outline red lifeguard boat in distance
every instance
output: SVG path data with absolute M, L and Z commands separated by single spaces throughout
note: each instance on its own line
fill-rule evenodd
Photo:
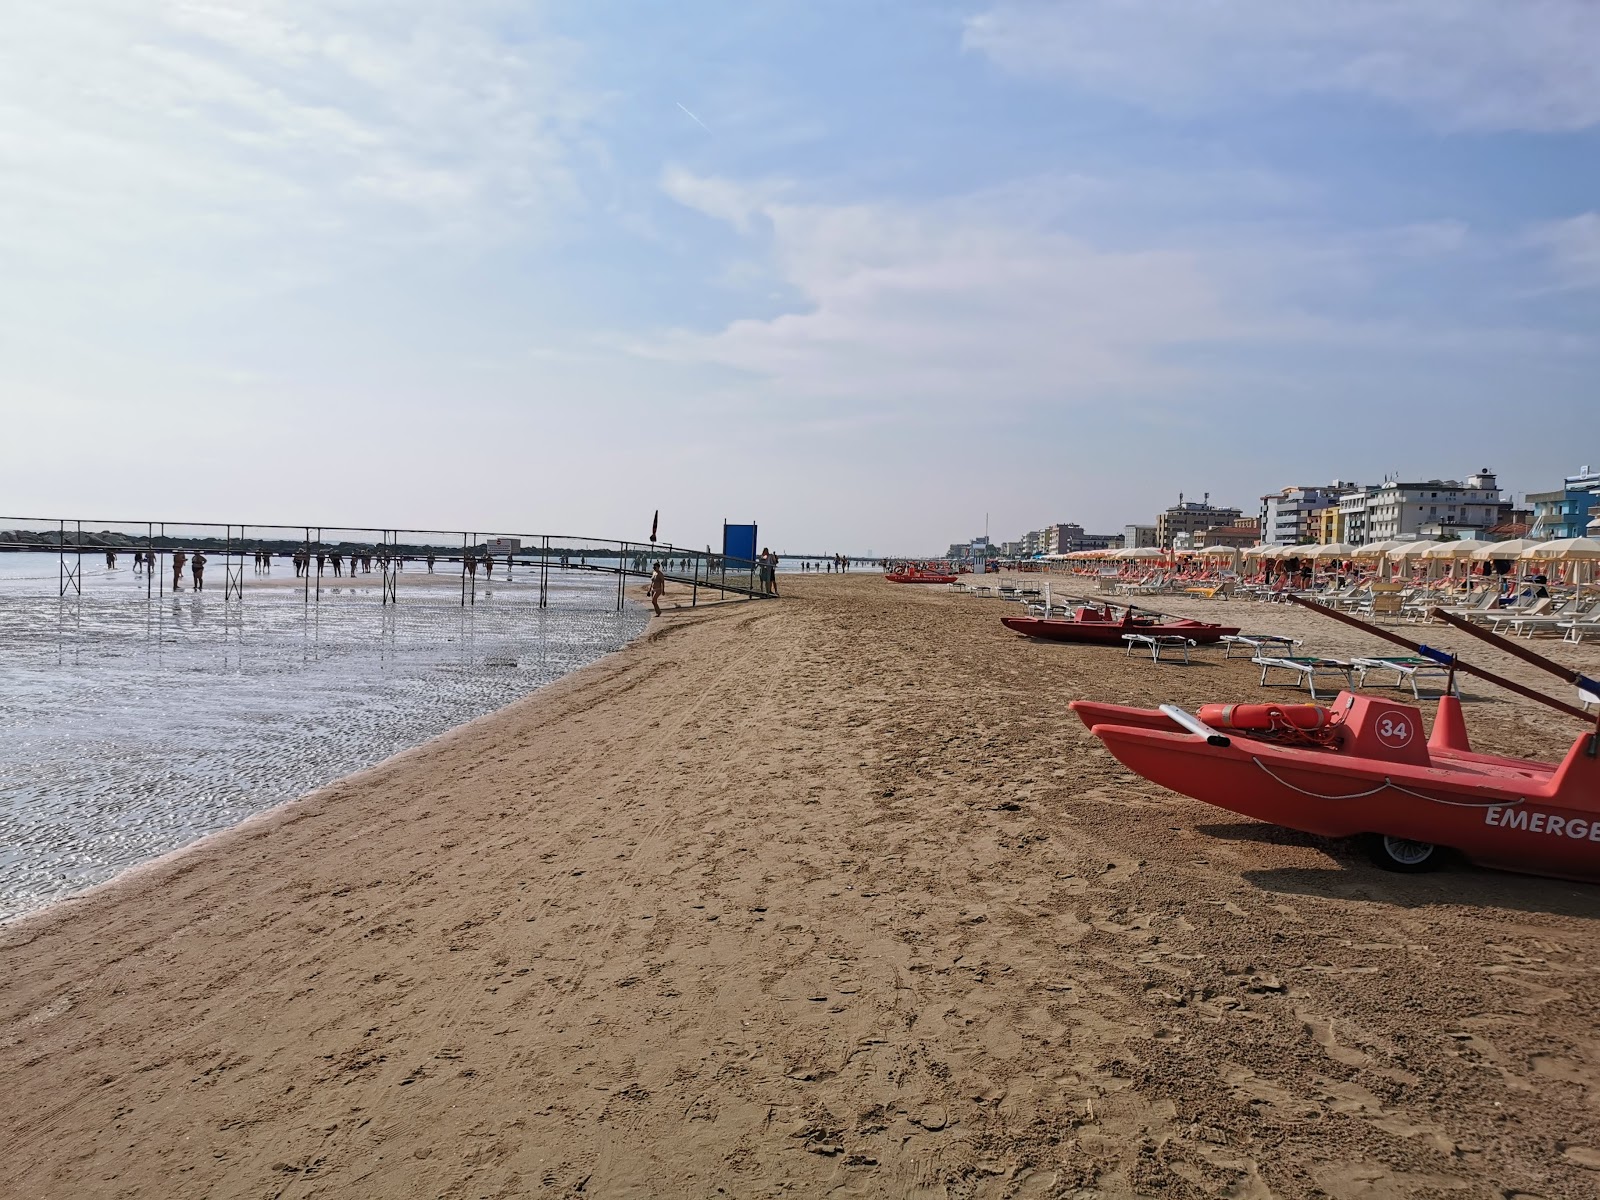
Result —
M 1130 607 L 1119 617 L 1110 606 L 1083 605 L 1069 618 L 1002 617 L 1000 622 L 1010 629 L 1030 637 L 1066 642 L 1123 645 L 1123 634 L 1133 633 L 1154 636 L 1179 636 L 1201 644 L 1216 643 L 1226 636 L 1237 635 L 1241 629 L 1188 619 L 1138 612 Z
M 957 574 L 913 566 L 908 566 L 888 573 L 884 576 L 889 582 L 905 584 L 911 583 L 924 584 L 950 584 L 956 582 L 958 578 Z
M 1337 837 L 1362 835 L 1376 863 L 1394 871 L 1423 871 L 1438 865 L 1450 848 L 1479 865 L 1588 882 L 1600 882 L 1600 729 L 1580 735 L 1559 765 L 1471 751 L 1458 699 L 1441 697 L 1432 735 L 1424 738 L 1420 709 L 1381 698 L 1341 692 L 1330 708 L 1308 705 L 1206 705 L 1193 715 L 1170 705 L 1155 710 L 1075 700 L 1070 707 L 1120 762 L 1149 780 L 1219 808 L 1308 833 Z

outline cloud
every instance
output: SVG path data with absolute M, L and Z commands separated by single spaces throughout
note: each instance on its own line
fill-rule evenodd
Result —
M 1231 106 L 1265 94 L 1332 93 L 1369 97 L 1409 110 L 1430 124 L 1449 130 L 1576 131 L 1600 124 L 1600 6 L 1589 0 L 1348 0 L 1335 4 L 1303 4 L 1272 0 L 1000 0 L 965 23 L 964 44 L 1012 72 L 1067 79 L 1078 86 L 1162 110 Z
M 1600 212 L 1589 212 L 1568 219 L 1539 225 L 1529 232 L 1527 242 L 1547 254 L 1550 268 L 1559 288 L 1576 290 L 1600 287 Z
M 153 289 L 182 276 L 168 291 L 227 289 L 313 277 L 350 256 L 429 239 L 481 244 L 538 230 L 571 202 L 575 186 L 567 163 L 591 116 L 591 102 L 572 85 L 574 49 L 495 0 L 320 3 L 314 0 L 179 0 L 133 5 L 110 0 L 54 0 L 13 14 L 0 55 L 0 250 L 60 278 L 63 265 L 119 276 L 119 286 Z
M 712 333 L 682 331 L 634 346 L 640 353 L 681 362 L 728 368 L 765 382 L 775 397 L 859 402 L 866 409 L 960 401 L 1030 402 L 1170 384 L 1184 373 L 1162 357 L 1163 350 L 1240 336 L 1247 322 L 1218 292 L 1202 261 L 1182 250 L 1104 251 L 1062 232 L 1015 219 L 1027 205 L 1000 205 L 986 211 L 968 198 L 928 205 L 802 203 L 768 198 L 725 180 L 703 179 L 677 169 L 664 182 L 677 199 L 749 232 L 760 224 L 772 275 L 792 291 L 793 309 L 767 319 L 741 318 Z
M 1505 244 L 1449 219 L 1368 229 L 1327 229 L 1227 221 L 1116 230 L 1082 218 L 1115 207 L 1119 187 L 1141 193 L 1145 183 L 1067 176 L 928 202 L 833 203 L 797 200 L 792 188 L 702 177 L 675 167 L 662 180 L 667 194 L 741 232 L 736 251 L 750 284 L 743 314 L 712 330 L 681 329 L 630 344 L 635 354 L 733 373 L 727 395 L 787 411 L 797 429 L 801 404 L 828 419 L 874 420 L 913 411 L 930 420 L 980 411 L 1022 413 L 1041 406 L 1119 405 L 1122 415 L 1179 411 L 1196 396 L 1220 394 L 1248 379 L 1259 363 L 1311 362 L 1343 354 L 1349 363 L 1424 359 L 1436 354 L 1478 357 L 1592 353 L 1588 336 L 1522 324 L 1516 309 L 1493 304 L 1496 287 L 1512 305 L 1516 292 L 1494 277 L 1472 292 L 1484 305 L 1470 314 L 1417 297 L 1503 267 Z M 1560 230 L 1559 243 L 1575 255 L 1590 227 Z

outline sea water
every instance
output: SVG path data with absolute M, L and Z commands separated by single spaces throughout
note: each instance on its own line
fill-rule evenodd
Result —
M 379 573 L 323 582 L 320 593 L 299 585 L 287 560 L 276 560 L 270 577 L 242 568 L 243 595 L 227 595 L 220 555 L 207 568 L 204 592 L 170 592 L 170 574 L 157 587 L 120 554 L 118 570 L 105 569 L 103 555 L 83 558 L 81 585 L 60 596 L 61 564 L 55 554 L 0 553 L 0 920 L 32 911 L 497 708 L 619 647 L 644 630 L 648 611 L 631 599 L 619 614 L 614 576 L 551 569 L 542 609 L 538 569 L 519 567 L 512 579 L 478 580 L 465 606 L 456 576 L 425 576 L 420 565 L 400 573 L 396 604 L 383 604 Z

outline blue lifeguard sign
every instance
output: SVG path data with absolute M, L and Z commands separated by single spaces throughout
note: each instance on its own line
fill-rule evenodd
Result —
M 730 524 L 725 521 L 722 553 L 726 564 L 730 566 L 748 567 L 755 562 L 757 554 L 757 525 L 753 523 L 749 524 Z

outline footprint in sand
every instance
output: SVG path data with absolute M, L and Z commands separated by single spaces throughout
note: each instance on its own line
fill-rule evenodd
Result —
M 1334 1020 L 1296 1009 L 1294 1013 L 1311 1034 L 1315 1042 L 1334 1060 L 1352 1066 L 1367 1066 L 1371 1061 L 1368 1055 L 1351 1047 L 1340 1044 L 1337 1038 Z
M 1393 1172 L 1372 1163 L 1342 1163 L 1323 1166 L 1313 1171 L 1315 1182 L 1334 1200 L 1410 1200 L 1418 1193 L 1429 1194 L 1466 1189 L 1472 1186 L 1468 1180 L 1449 1175 Z

